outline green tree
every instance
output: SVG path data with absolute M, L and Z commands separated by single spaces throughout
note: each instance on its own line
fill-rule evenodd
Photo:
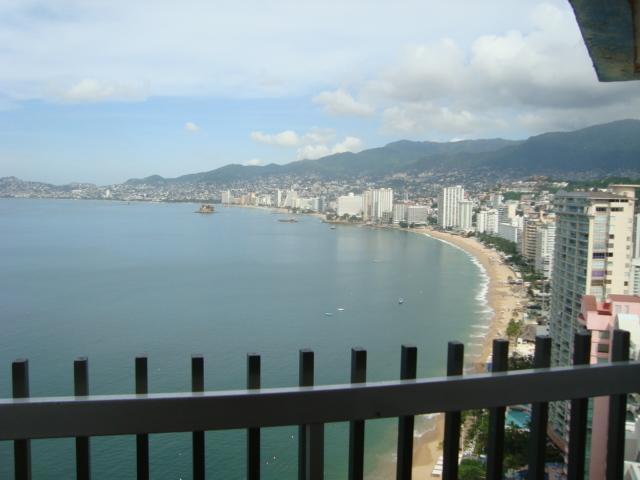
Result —
M 508 324 L 506 331 L 507 337 L 512 341 L 518 337 L 521 333 L 522 327 L 522 322 L 514 319 L 511 319 Z
M 486 477 L 485 469 L 485 465 L 480 460 L 472 459 L 463 459 L 459 466 L 458 476 L 459 480 L 484 480 Z

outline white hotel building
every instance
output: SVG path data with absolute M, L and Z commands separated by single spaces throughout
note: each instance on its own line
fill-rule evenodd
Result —
M 448 187 L 444 187 L 440 192 L 438 196 L 438 226 L 444 229 L 458 227 L 459 225 L 459 203 L 464 200 L 464 190 L 462 186 L 458 185 L 459 186 Z

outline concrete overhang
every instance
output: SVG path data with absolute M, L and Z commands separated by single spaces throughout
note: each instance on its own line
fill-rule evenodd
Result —
M 640 80 L 640 0 L 568 0 L 573 8 L 579 27 L 595 68 L 599 80 L 605 82 L 636 80 Z

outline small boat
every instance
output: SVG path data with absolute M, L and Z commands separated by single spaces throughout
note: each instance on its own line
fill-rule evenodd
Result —
M 295 223 L 299 222 L 297 220 L 292 218 L 287 218 L 289 219 L 278 219 L 278 222 L 287 223 Z
M 341 307 L 338 307 L 337 310 L 340 311 L 344 311 L 345 309 Z
M 329 312 L 325 312 L 324 315 L 328 317 L 334 316 L 333 315 L 333 313 Z
M 330 229 L 332 230 L 336 230 L 336 227 L 335 226 L 331 226 Z
M 404 298 L 400 297 L 398 300 L 398 304 L 403 304 L 404 302 Z

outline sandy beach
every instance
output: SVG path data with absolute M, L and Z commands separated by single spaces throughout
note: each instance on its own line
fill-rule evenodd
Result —
M 526 299 L 521 287 L 508 285 L 509 278 L 516 278 L 513 270 L 502 262 L 497 252 L 486 247 L 474 238 L 468 238 L 429 229 L 420 229 L 413 232 L 448 242 L 457 246 L 474 256 L 483 267 L 489 279 L 487 294 L 487 302 L 493 311 L 490 325 L 481 350 L 480 356 L 469 365 L 477 371 L 483 370 L 485 362 L 491 353 L 493 339 L 504 337 L 507 324 L 512 317 L 514 311 L 519 311 Z M 413 474 L 414 478 L 429 478 L 438 458 L 442 455 L 441 446 L 444 428 L 444 414 L 437 417 L 435 430 L 416 439 L 414 446 L 414 461 Z

